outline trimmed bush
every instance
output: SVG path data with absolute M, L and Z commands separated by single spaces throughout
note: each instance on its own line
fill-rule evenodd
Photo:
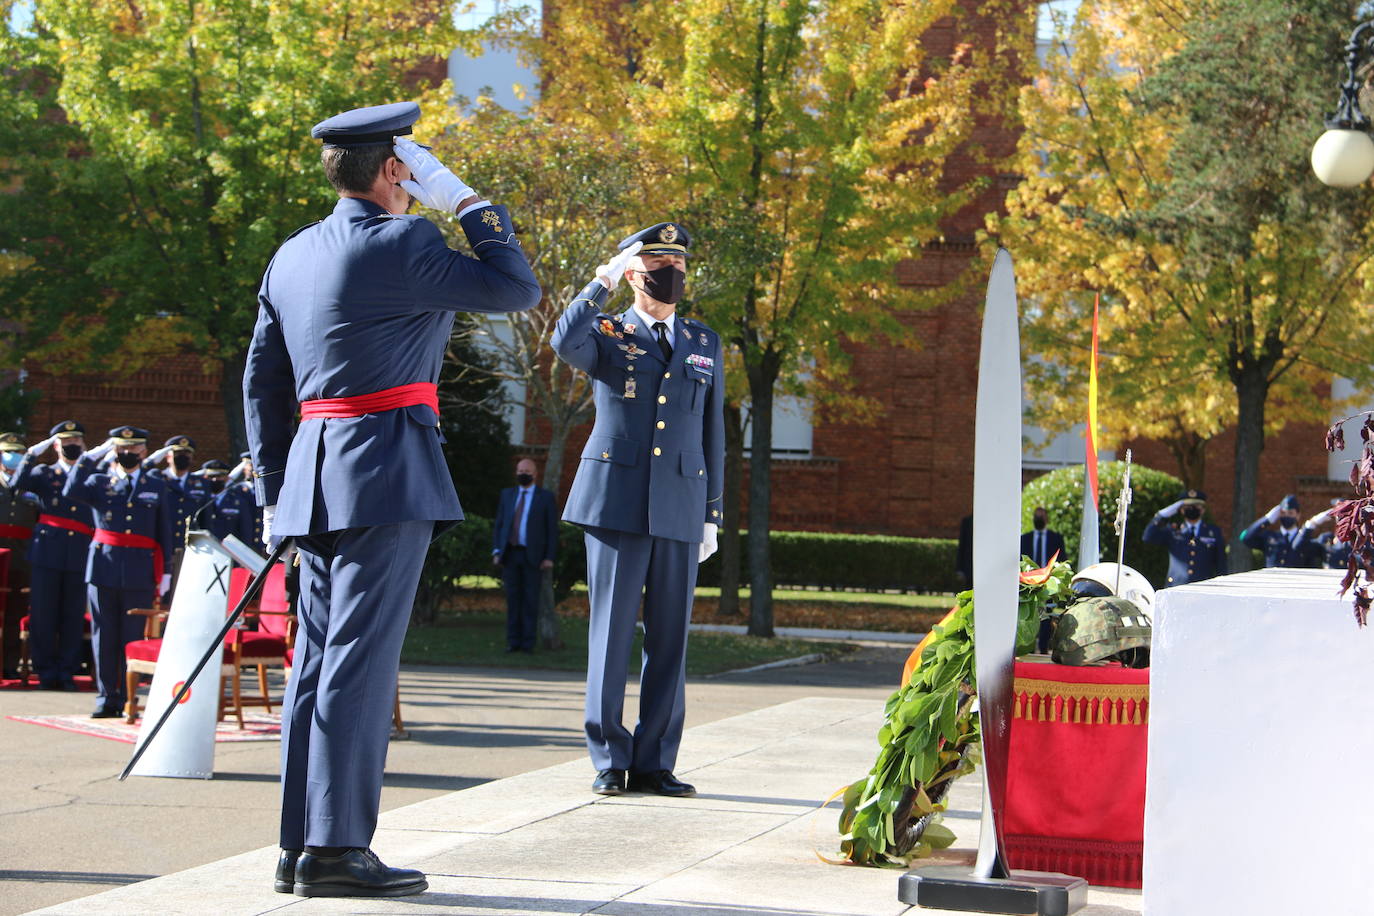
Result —
M 870 590 L 898 589 L 916 592 L 956 592 L 960 588 L 955 570 L 957 541 L 949 539 L 930 539 L 820 532 L 771 531 L 770 550 L 774 581 L 778 587 L 811 587 Z M 700 569 L 698 583 L 704 586 L 719 586 L 719 561 L 713 556 Z M 741 532 L 741 580 L 747 584 L 749 577 L 747 533 Z
M 1175 501 L 1183 486 L 1182 481 L 1169 474 L 1136 464 L 1132 468 L 1132 501 L 1128 509 L 1124 562 L 1147 577 L 1157 589 L 1167 582 L 1168 553 L 1163 547 L 1144 543 L 1142 538 L 1145 527 L 1158 510 Z M 1077 567 L 1083 500 L 1083 464 L 1057 469 L 1033 480 L 1023 488 L 1021 531 L 1030 531 L 1034 507 L 1043 506 L 1047 509 L 1049 527 L 1064 536 L 1067 562 Z M 1114 461 L 1099 463 L 1099 544 L 1103 563 L 1116 561 L 1118 541 L 1114 526 L 1125 467 L 1125 462 Z

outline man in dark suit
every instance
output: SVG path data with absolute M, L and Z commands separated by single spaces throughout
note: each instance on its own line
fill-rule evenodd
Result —
M 676 223 L 658 223 L 621 241 L 619 254 L 604 266 L 562 314 L 550 342 L 560 358 L 592 377 L 596 416 L 562 517 L 585 528 L 590 616 L 585 731 L 596 776 L 592 791 L 610 796 L 636 790 L 677 797 L 695 795 L 695 788 L 673 776 L 685 715 L 685 654 L 698 565 L 715 551 L 724 489 L 724 362 L 720 336 L 702 323 L 675 313 L 684 288 L 691 237 Z M 625 679 L 641 600 L 645 632 L 638 721 L 632 734 L 621 722 Z M 634 304 L 615 317 L 601 313 L 603 304 L 622 276 L 633 289 Z
M 456 311 L 513 312 L 535 307 L 542 294 L 503 208 L 482 200 L 423 147 L 406 138 L 420 111 L 412 102 L 349 111 L 315 125 L 311 135 L 324 141 L 323 170 L 340 197 L 330 216 L 289 236 L 267 267 L 258 297 L 259 311 L 244 373 L 245 409 L 258 504 L 264 506 L 264 537 L 293 536 L 300 556 L 299 634 L 282 724 L 282 819 L 275 889 L 303 896 L 404 896 L 428 887 L 422 872 L 386 867 L 369 848 L 376 825 L 399 657 L 428 543 L 463 517 L 441 446 L 437 385 Z M 476 257 L 448 249 L 438 226 L 421 216 L 405 214 L 413 198 L 458 220 Z
M 517 486 L 502 490 L 493 530 L 493 562 L 502 568 L 502 577 L 507 599 L 507 652 L 533 652 L 536 640 L 536 626 L 543 571 L 553 569 L 557 549 L 558 523 L 554 494 L 549 490 L 536 486 L 536 466 L 533 460 L 522 457 L 516 467 Z
M 30 653 L 41 689 L 75 690 L 74 676 L 81 663 L 87 597 L 85 572 L 93 528 L 91 508 L 63 495 L 64 484 L 85 448 L 83 425 L 69 419 L 52 427 L 49 438 L 29 449 L 15 475 L 15 487 L 35 494 L 41 503 L 29 553 L 32 568 L 30 626 Z M 56 460 L 49 465 L 36 460 L 50 449 L 56 452 Z
M 1038 568 L 1046 566 L 1057 553 L 1060 560 L 1065 560 L 1065 544 L 1061 534 L 1048 528 L 1048 511 L 1042 506 L 1037 506 L 1033 512 L 1033 529 L 1022 534 L 1020 540 L 1020 550 L 1022 555 L 1031 558 Z
M 1145 542 L 1163 546 L 1169 551 L 1170 559 L 1166 587 L 1206 580 L 1224 573 L 1226 569 L 1226 543 L 1220 528 L 1204 519 L 1206 496 L 1201 490 L 1191 489 L 1181 493 L 1178 500 L 1158 511 L 1144 530 L 1142 538 Z M 1173 524 L 1171 520 L 1181 512 L 1182 524 Z

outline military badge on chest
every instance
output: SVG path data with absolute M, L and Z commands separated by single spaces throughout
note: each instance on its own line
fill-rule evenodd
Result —
M 626 344 L 617 344 L 618 348 L 625 352 L 627 360 L 633 361 L 639 357 L 649 352 L 639 347 L 633 342 Z

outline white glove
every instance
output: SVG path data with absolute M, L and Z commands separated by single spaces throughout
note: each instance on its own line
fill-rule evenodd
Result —
M 718 550 L 718 525 L 708 522 L 704 526 L 703 540 L 699 546 L 699 563 L 704 562 Z
M 1304 523 L 1303 527 L 1309 529 L 1314 529 L 1325 523 L 1332 513 L 1333 509 L 1327 509 L 1313 516 Z
M 159 584 L 157 593 L 159 598 L 166 595 L 171 588 L 172 578 L 170 573 L 164 573 Z
M 246 473 L 246 464 L 240 463 L 228 476 L 226 480 L 226 486 L 244 477 Z
M 276 509 L 276 504 L 264 507 L 263 512 L 263 525 L 262 540 L 265 546 L 271 547 L 271 531 Z
M 431 208 L 455 214 L 461 201 L 475 195 L 472 189 L 459 179 L 432 154 L 408 138 L 396 137 L 394 143 L 394 153 L 412 172 L 413 180 L 401 181 L 401 186 L 422 204 Z
M 85 453 L 87 457 L 98 459 L 103 458 L 113 450 L 114 446 L 114 439 L 108 439 L 95 448 L 90 450 Z
M 1157 515 L 1166 518 L 1171 517 L 1177 513 L 1183 504 L 1185 500 L 1179 500 L 1158 511 Z
M 36 457 L 41 455 L 54 445 L 58 440 L 58 436 L 53 436 L 27 449 L 27 454 L 32 457 Z
M 630 260 L 637 255 L 643 245 L 641 241 L 637 241 L 629 247 L 619 252 L 605 264 L 599 266 L 596 270 L 596 278 L 609 290 L 614 290 L 622 277 Z
M 173 449 L 169 446 L 165 446 L 152 453 L 144 462 L 149 463 L 156 464 L 161 462 Z
M 1281 504 L 1276 504 L 1266 513 L 1265 520 L 1270 524 L 1277 524 L 1279 520 L 1282 509 Z

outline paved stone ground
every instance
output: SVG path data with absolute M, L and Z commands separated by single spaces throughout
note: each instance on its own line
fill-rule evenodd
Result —
M 214 780 L 115 779 L 131 753 L 131 745 L 10 721 L 8 715 L 85 713 L 92 704 L 91 695 L 3 690 L 0 694 L 0 766 L 6 788 L 0 799 L 0 916 L 8 916 L 198 866 L 273 844 L 276 840 L 278 743 L 218 744 Z M 585 756 L 581 729 L 583 677 L 576 673 L 409 667 L 402 674 L 403 713 L 412 738 L 392 743 L 382 801 L 384 811 L 568 761 L 570 797 L 583 803 L 593 774 Z M 688 682 L 688 728 L 803 697 L 820 696 L 861 699 L 877 710 L 894 687 L 908 649 L 869 647 L 839 662 Z M 856 779 L 872 762 L 868 759 L 840 780 Z
M 816 801 L 868 766 L 883 713 L 868 699 L 813 698 L 796 700 L 692 728 L 685 739 L 678 770 L 698 785 L 701 795 L 687 800 L 635 795 L 609 799 L 589 795 L 583 762 L 573 761 L 433 798 L 386 813 L 374 844 L 386 861 L 423 869 L 430 877 L 430 891 L 420 896 L 389 900 L 306 899 L 273 893 L 267 880 L 276 852 L 271 847 L 43 910 L 55 914 L 257 914 L 592 913 L 614 916 L 769 916 L 773 914 L 871 916 L 909 912 L 896 898 L 899 870 L 846 868 L 820 862 L 814 848 L 832 849 L 831 815 L 816 815 Z M 955 790 L 951 820 L 969 845 L 951 856 L 968 859 L 977 840 L 978 782 L 966 779 Z M 1084 916 L 1123 916 L 1140 912 L 1137 892 L 1094 889 Z

